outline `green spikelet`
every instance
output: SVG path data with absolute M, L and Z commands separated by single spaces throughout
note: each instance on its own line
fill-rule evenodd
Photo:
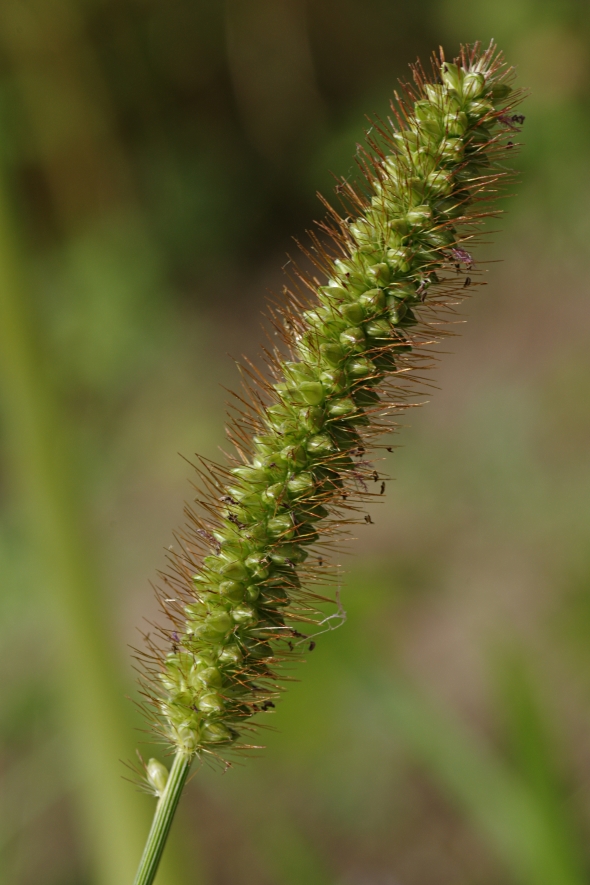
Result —
M 384 482 L 365 455 L 407 404 L 412 390 L 412 371 L 425 365 L 433 343 L 440 339 L 440 321 L 470 283 L 471 257 L 464 247 L 487 213 L 481 203 L 495 195 L 498 181 L 508 174 L 502 162 L 521 117 L 509 115 L 517 97 L 509 85 L 512 76 L 493 45 L 483 53 L 478 45 L 464 49 L 454 64 L 435 59 L 430 80 L 419 65 L 413 68 L 413 81 L 392 106 L 396 124 L 374 124 L 368 148 L 358 150 L 364 178 L 360 189 L 343 180 L 336 188 L 346 207 L 344 217 L 330 208 L 307 252 L 326 284 L 296 269 L 294 290 L 284 290 L 288 306 L 270 312 L 285 347 L 269 357 L 271 381 L 247 367 L 252 384 L 228 433 L 236 449 L 235 460 L 223 467 L 200 460 L 201 493 L 198 513 L 191 510 L 160 599 L 172 622 L 158 646 L 152 639 L 145 657 L 147 688 L 161 735 L 183 755 L 224 757 L 229 749 L 245 748 L 257 721 L 252 718 L 273 708 L 281 690 L 280 667 L 310 649 L 309 636 L 320 617 L 314 585 L 330 579 L 324 553 L 352 523 L 363 519 L 362 504 L 383 491 Z

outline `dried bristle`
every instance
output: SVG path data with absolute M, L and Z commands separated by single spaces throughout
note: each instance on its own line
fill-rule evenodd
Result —
M 419 64 L 412 68 L 414 85 L 404 85 L 392 108 L 396 123 L 373 124 L 367 146 L 357 154 L 363 177 L 361 190 L 343 179 L 336 188 L 348 214 L 344 217 L 330 207 L 306 253 L 326 283 L 295 269 L 296 286 L 285 290 L 285 304 L 271 307 L 271 318 L 287 349 L 267 354 L 271 381 L 250 364 L 243 367 L 249 383 L 227 432 L 237 451 L 224 467 L 199 459 L 198 512 L 190 509 L 159 598 L 172 625 L 152 631 L 143 654 L 144 690 L 156 729 L 169 745 L 190 753 L 221 758 L 229 749 L 246 749 L 245 736 L 261 724 L 251 718 L 272 708 L 286 679 L 283 665 L 307 652 L 324 598 L 313 592 L 314 585 L 330 583 L 326 552 L 352 524 L 365 518 L 361 506 L 384 491 L 383 478 L 366 459 L 377 437 L 394 429 L 394 418 L 409 405 L 421 380 L 417 373 L 432 361 L 432 347 L 444 334 L 443 326 L 470 284 L 471 258 L 465 247 L 489 212 L 482 203 L 496 196 L 498 181 L 509 175 L 501 161 L 522 118 L 508 115 L 519 97 L 509 85 L 512 75 L 493 45 L 483 52 L 478 44 L 464 48 L 452 65 L 435 57 L 430 80 Z

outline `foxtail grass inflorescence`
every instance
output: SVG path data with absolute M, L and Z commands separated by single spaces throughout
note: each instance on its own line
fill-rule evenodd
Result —
M 308 271 L 291 264 L 292 286 L 284 288 L 284 302 L 270 306 L 270 318 L 281 342 L 268 353 L 267 374 L 248 362 L 243 367 L 247 382 L 228 432 L 235 451 L 223 467 L 200 458 L 197 509 L 190 508 L 159 597 L 171 625 L 150 636 L 143 660 L 146 696 L 159 733 L 178 756 L 172 771 L 184 779 L 192 758 L 226 759 L 228 753 L 252 747 L 251 736 L 279 698 L 286 678 L 284 666 L 314 649 L 313 631 L 325 616 L 326 597 L 317 591 L 335 577 L 328 552 L 356 522 L 370 521 L 362 507 L 385 490 L 385 479 L 369 459 L 370 452 L 387 446 L 377 440 L 395 428 L 395 419 L 415 398 L 420 372 L 432 363 L 432 347 L 443 336 L 454 307 L 468 291 L 474 271 L 467 246 L 493 208 L 488 205 L 510 171 L 503 165 L 523 118 L 511 112 L 520 97 L 512 88 L 513 73 L 492 44 L 485 52 L 476 43 L 449 64 L 441 51 L 428 77 L 419 63 L 412 67 L 413 85 L 404 84 L 392 103 L 393 121 L 373 121 L 366 147 L 357 149 L 360 183 L 341 180 L 336 189 L 344 208 L 339 213 L 326 203 L 327 215 L 303 250 Z M 147 775 L 162 804 L 167 794 L 166 771 L 151 761 Z

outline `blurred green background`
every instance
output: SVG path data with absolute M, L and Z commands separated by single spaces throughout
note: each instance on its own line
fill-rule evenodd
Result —
M 462 41 L 496 39 L 529 88 L 517 187 L 493 243 L 477 251 L 489 285 L 464 307 L 465 334 L 445 344 L 431 404 L 408 415 L 387 468 L 397 479 L 347 559 L 342 595 L 349 621 L 322 639 L 277 711 L 265 752 L 224 774 L 200 769 L 186 790 L 159 885 L 579 885 L 590 880 L 590 457 L 590 255 L 590 5 L 580 0 L 32 0 L 1 0 L 0 10 L 0 882 L 18 885 L 123 885 L 131 881 L 154 804 L 123 779 L 137 744 L 145 757 L 155 752 L 127 695 L 137 699 L 131 649 L 156 611 L 150 586 L 190 495 L 188 458 L 196 451 L 214 458 L 223 439 L 224 390 L 239 381 L 230 355 L 258 358 L 261 310 L 267 289 L 280 289 L 285 252 L 321 212 L 314 192 L 332 193 L 333 173 L 348 175 L 369 113 L 385 113 L 396 78 L 442 43 L 450 57 Z

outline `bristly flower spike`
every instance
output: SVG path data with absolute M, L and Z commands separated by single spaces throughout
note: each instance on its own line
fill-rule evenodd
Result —
M 493 44 L 485 51 L 476 43 L 449 64 L 441 51 L 428 78 L 419 63 L 412 67 L 413 80 L 391 106 L 395 122 L 374 122 L 366 149 L 360 148 L 357 156 L 362 175 L 360 187 L 343 180 L 336 186 L 345 214 L 331 208 L 305 252 L 324 282 L 292 266 L 295 284 L 284 292 L 286 304 L 270 306 L 271 319 L 284 345 L 268 354 L 269 378 L 248 362 L 243 368 L 248 384 L 227 432 L 236 452 L 223 467 L 199 458 L 198 510 L 187 509 L 188 525 L 178 538 L 160 600 L 172 624 L 155 639 L 153 631 L 143 656 L 145 693 L 157 730 L 177 755 L 168 778 L 151 759 L 150 782 L 161 799 L 136 883 L 151 883 L 191 759 L 226 759 L 228 752 L 249 748 L 248 737 L 260 724 L 253 716 L 272 711 L 286 679 L 282 667 L 315 647 L 312 630 L 324 616 L 321 606 L 326 600 L 313 589 L 329 579 L 325 556 L 350 525 L 363 520 L 363 504 L 383 493 L 385 480 L 367 459 L 379 436 L 394 429 L 394 419 L 410 402 L 422 380 L 416 372 L 431 365 L 433 345 L 445 334 L 442 327 L 471 284 L 473 262 L 467 246 L 490 211 L 483 203 L 495 197 L 499 181 L 511 175 L 501 162 L 523 118 L 510 113 L 521 96 L 510 87 L 513 76 Z

